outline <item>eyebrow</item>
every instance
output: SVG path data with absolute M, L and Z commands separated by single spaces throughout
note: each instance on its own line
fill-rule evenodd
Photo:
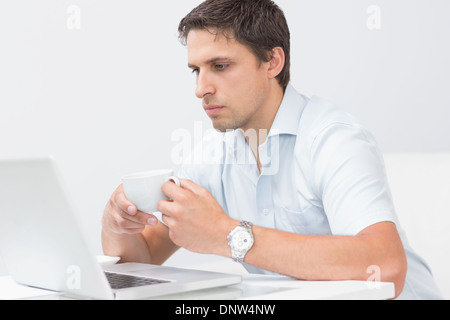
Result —
M 205 64 L 213 64 L 219 62 L 228 62 L 228 63 L 233 61 L 233 59 L 229 57 L 215 57 L 213 58 L 206 61 L 205 60 Z M 188 64 L 188 67 L 192 69 L 195 69 L 199 67 L 193 64 Z

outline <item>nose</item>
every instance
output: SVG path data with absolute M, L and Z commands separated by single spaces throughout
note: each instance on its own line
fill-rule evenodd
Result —
M 209 95 L 213 95 L 215 92 L 215 87 L 211 78 L 211 75 L 207 73 L 209 72 L 204 71 L 200 71 L 197 77 L 197 82 L 195 94 L 200 99 L 202 99 Z

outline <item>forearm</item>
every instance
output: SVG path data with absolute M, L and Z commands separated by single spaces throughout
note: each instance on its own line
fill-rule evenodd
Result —
M 142 234 L 136 234 L 132 235 L 124 234 L 118 234 L 102 229 L 102 242 L 103 250 L 106 255 L 113 256 L 117 256 L 121 258 L 120 263 L 130 262 L 147 263 L 151 263 L 151 256 L 146 242 Z
M 260 268 L 287 275 L 298 279 L 311 280 L 361 280 L 368 277 L 365 271 L 370 264 L 369 259 L 365 253 L 365 244 L 360 239 L 347 237 L 329 236 L 315 236 L 294 234 L 278 231 L 255 227 L 253 229 L 255 240 L 254 246 L 249 252 L 246 257 L 245 262 Z
M 130 262 L 145 263 L 159 265 L 163 264 L 169 257 L 179 249 L 170 239 L 168 233 L 168 229 L 163 225 L 159 223 L 157 226 L 149 226 L 141 233 L 131 235 L 125 234 L 116 234 L 104 228 L 102 232 L 102 241 L 104 253 L 108 255 L 121 257 L 120 263 Z
M 255 244 L 246 257 L 246 262 L 261 268 L 301 279 L 314 280 L 366 280 L 370 275 L 366 272 L 370 266 L 378 266 L 381 271 L 381 279 L 392 280 L 404 263 L 404 252 L 399 239 L 393 239 L 391 234 L 371 236 L 371 231 L 380 226 L 374 226 L 357 236 L 315 236 L 294 234 L 261 228 L 254 227 Z
M 256 267 L 304 280 L 366 280 L 372 275 L 373 266 L 380 271 L 380 281 L 391 282 L 395 283 L 397 295 L 401 293 L 406 275 L 406 257 L 399 237 L 394 224 L 386 222 L 368 228 L 356 236 L 316 236 L 296 234 L 253 226 L 254 245 L 245 257 L 245 262 Z M 225 255 L 230 256 L 229 249 L 222 248 Z

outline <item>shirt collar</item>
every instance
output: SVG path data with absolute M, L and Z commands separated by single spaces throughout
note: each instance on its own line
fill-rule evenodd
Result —
M 307 98 L 297 92 L 291 84 L 289 84 L 286 89 L 285 94 L 275 119 L 272 126 L 269 136 L 280 135 L 284 134 L 291 135 L 297 135 L 299 125 L 301 117 L 305 107 L 308 102 Z
M 279 135 L 297 135 L 299 127 L 300 119 L 309 100 L 308 98 L 298 93 L 290 83 L 286 89 L 283 99 L 269 133 L 269 137 Z M 239 130 L 235 130 L 231 132 L 223 133 L 223 140 L 229 142 L 233 140 L 236 135 L 244 137 L 243 133 Z

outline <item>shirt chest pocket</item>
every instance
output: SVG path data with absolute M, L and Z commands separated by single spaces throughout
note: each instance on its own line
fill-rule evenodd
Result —
M 331 233 L 326 216 L 322 209 L 314 206 L 311 206 L 301 211 L 294 211 L 284 207 L 280 207 L 275 210 L 275 229 L 298 234 L 313 235 L 322 235 Z

